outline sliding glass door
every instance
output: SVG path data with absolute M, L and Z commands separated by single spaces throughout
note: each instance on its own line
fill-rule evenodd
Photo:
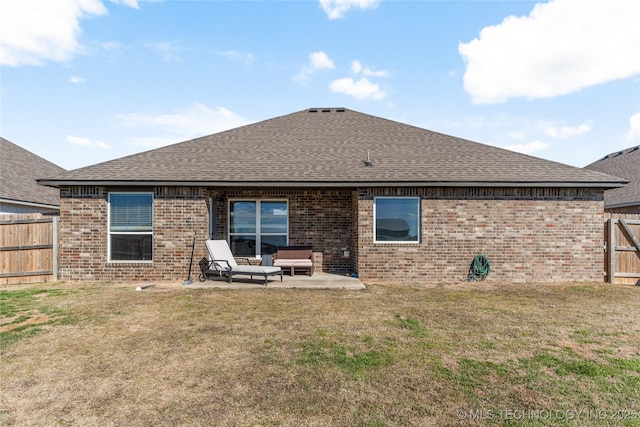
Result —
M 275 252 L 278 246 L 286 246 L 288 242 L 288 204 L 286 200 L 230 200 L 229 205 L 229 237 L 231 249 L 235 257 L 257 257 Z

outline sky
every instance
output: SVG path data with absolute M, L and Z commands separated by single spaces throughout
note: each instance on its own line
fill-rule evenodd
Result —
M 640 0 L 461 1 L 379 0 L 222 1 L 218 0 L 1 0 L 0 5 L 0 136 L 66 169 L 74 169 L 315 107 L 343 107 L 372 115 L 582 168 L 610 153 L 640 144 Z

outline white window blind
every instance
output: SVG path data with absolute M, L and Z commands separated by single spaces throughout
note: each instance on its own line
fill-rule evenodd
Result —
M 110 205 L 110 232 L 152 232 L 153 202 L 153 194 L 127 194 L 111 193 L 109 201 Z

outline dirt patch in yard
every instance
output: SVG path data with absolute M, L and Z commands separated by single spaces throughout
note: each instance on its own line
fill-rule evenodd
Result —
M 49 322 L 50 320 L 49 316 L 41 314 L 36 310 L 26 313 L 7 318 L 0 321 L 0 332 L 5 332 L 31 325 L 45 324 Z

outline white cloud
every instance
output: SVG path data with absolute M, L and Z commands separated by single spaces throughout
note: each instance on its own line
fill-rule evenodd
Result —
M 551 137 L 559 139 L 565 139 L 583 134 L 591 130 L 590 126 L 586 124 L 581 124 L 575 127 L 567 126 L 558 127 L 554 126 L 549 127 L 544 130 L 544 134 Z
M 0 7 L 0 64 L 12 66 L 27 65 L 40 65 L 46 60 L 61 61 L 66 61 L 73 55 L 79 52 L 81 48 L 77 38 L 81 32 L 79 20 L 92 15 L 103 15 L 108 13 L 101 1 L 88 0 L 51 1 L 47 0 L 3 0 Z
M 381 0 L 320 0 L 320 4 L 330 20 L 342 18 L 349 9 L 357 7 L 363 10 L 377 7 L 380 1 Z
M 640 112 L 630 117 L 629 121 L 630 125 L 630 129 L 626 132 L 626 140 L 632 142 L 640 142 Z
M 365 99 L 369 98 L 378 100 L 385 97 L 386 93 L 380 89 L 379 85 L 370 81 L 366 76 L 381 77 L 385 77 L 389 74 L 385 71 L 372 71 L 369 67 L 363 66 L 359 60 L 353 60 L 350 67 L 351 73 L 357 76 L 362 75 L 358 80 L 348 77 L 335 80 L 331 82 L 329 86 L 332 92 L 336 93 L 340 93 L 352 96 L 358 99 Z
M 384 70 L 375 71 L 368 67 L 362 65 L 359 60 L 352 61 L 351 69 L 352 73 L 357 75 L 361 73 L 365 76 L 382 77 L 388 77 L 388 72 Z
M 112 2 L 117 4 L 121 4 L 121 3 L 133 8 L 138 9 L 139 9 L 138 2 L 137 0 L 111 0 Z
M 226 130 L 247 124 L 248 120 L 223 107 L 211 109 L 203 104 L 197 103 L 190 110 L 165 114 L 151 114 L 131 113 L 118 116 L 122 124 L 140 129 L 146 133 L 162 134 L 164 136 L 148 136 L 137 138 L 132 142 L 136 145 L 141 145 L 151 147 L 157 147 Z
M 234 50 L 227 50 L 220 53 L 223 57 L 231 60 L 238 61 L 242 62 L 244 66 L 250 66 L 255 62 L 256 58 L 254 54 L 247 52 L 240 51 Z
M 375 71 L 368 68 L 365 68 L 363 71 L 365 76 L 383 77 L 387 77 L 388 76 L 388 72 L 384 70 L 381 70 Z
M 376 99 L 381 99 L 385 97 L 386 93 L 380 89 L 378 85 L 370 82 L 365 76 L 356 81 L 351 78 L 344 78 L 335 80 L 329 84 L 331 91 L 352 96 L 360 100 L 369 98 Z
M 85 83 L 87 81 L 84 78 L 76 76 L 72 76 L 69 80 L 70 83 L 77 84 Z
M 78 137 L 70 135 L 67 135 L 66 140 L 70 143 L 75 145 L 79 145 L 91 148 L 108 149 L 112 147 L 105 142 L 92 140 L 88 138 L 82 137 Z
M 504 148 L 513 151 L 525 154 L 529 154 L 546 149 L 551 145 L 537 140 L 526 144 L 517 144 L 507 145 L 502 148 Z
M 353 62 L 352 60 L 351 71 L 354 74 L 359 74 L 362 70 L 363 69 L 362 65 L 359 61 L 355 60 Z
M 459 43 L 459 52 L 467 65 L 464 80 L 465 90 L 470 94 L 474 103 L 492 103 L 503 102 L 510 97 L 546 98 L 574 92 L 586 87 L 640 74 L 640 56 L 637 51 L 640 43 L 640 0 L 552 0 L 546 3 L 538 3 L 527 17 L 508 16 L 500 24 L 483 28 L 478 38 L 466 43 Z
M 82 32 L 80 25 L 80 20 L 95 16 L 101 16 L 109 13 L 101 0 L 1 0 L 0 5 L 0 65 L 14 66 L 29 65 L 39 66 L 48 61 L 64 62 L 70 59 L 76 54 L 82 52 L 82 46 L 78 40 Z M 137 8 L 137 0 L 123 0 L 122 3 Z
M 324 51 L 318 51 L 320 52 L 315 52 L 310 55 L 310 62 L 313 69 L 334 69 L 335 67 L 334 63 L 328 56 Z
M 335 65 L 325 52 L 320 51 L 309 54 L 309 64 L 304 66 L 301 70 L 298 75 L 294 76 L 294 80 L 303 81 L 311 79 L 313 75 L 317 70 L 330 69 L 334 69 Z

